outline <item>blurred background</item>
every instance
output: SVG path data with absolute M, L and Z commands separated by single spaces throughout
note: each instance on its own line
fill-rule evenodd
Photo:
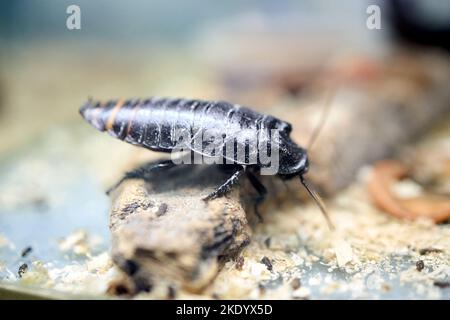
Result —
M 8 0 L 0 2 L 0 231 L 17 249 L 38 244 L 41 256 L 57 257 L 54 240 L 80 228 L 100 236 L 99 252 L 108 247 L 108 200 L 104 192 L 128 167 L 155 156 L 96 132 L 81 119 L 77 110 L 90 97 L 103 100 L 124 97 L 168 96 L 226 100 L 277 114 L 283 105 L 300 103 L 310 84 L 316 81 L 342 83 L 350 79 L 357 84 L 376 75 L 376 61 L 382 61 L 401 48 L 413 51 L 431 48 L 446 55 L 449 49 L 450 1 L 359 1 L 296 0 L 229 1 L 99 0 L 55 1 Z M 71 4 L 80 7 L 80 29 L 70 30 L 66 24 L 71 14 L 66 11 Z M 381 10 L 381 29 L 369 28 L 367 22 L 373 11 L 367 12 L 369 5 L 377 5 Z M 12 257 L 13 249 L 2 258 Z
M 393 36 L 401 34 L 405 39 L 448 47 L 449 14 L 450 10 L 448 1 L 398 1 L 347 1 L 343 3 L 331 3 L 327 1 L 230 1 L 218 3 L 196 0 L 171 3 L 162 0 L 125 2 L 119 1 L 38 1 L 2 1 L 0 6 L 0 108 L 2 136 L 0 152 L 13 148 L 52 126 L 58 126 L 72 119 L 78 121 L 77 108 L 90 96 L 103 99 L 125 96 L 141 96 L 160 95 L 231 99 L 238 98 L 241 104 L 272 105 L 275 101 L 269 98 L 269 94 L 256 89 L 280 78 L 288 82 L 291 73 L 304 74 L 305 80 L 327 63 L 346 55 L 380 57 L 390 49 Z M 366 11 L 371 3 L 382 7 L 381 30 L 371 30 L 365 25 L 369 15 Z M 78 5 L 81 12 L 81 29 L 70 30 L 66 27 L 67 9 L 72 4 Z M 425 33 L 431 28 L 434 33 Z M 408 19 L 415 23 L 412 27 Z
M 174 3 L 163 1 L 58 1 L 19 1 L 2 1 L 0 26 L 1 38 L 1 97 L 2 127 L 8 134 L 8 139 L 2 139 L 0 150 L 5 150 L 25 141 L 31 136 L 70 119 L 78 119 L 77 108 L 90 96 L 103 99 L 125 96 L 147 96 L 154 95 L 187 96 L 203 98 L 233 98 L 234 91 L 244 91 L 285 71 L 302 68 L 312 69 L 345 52 L 380 54 L 386 49 L 378 41 L 384 34 L 385 29 L 372 31 L 366 28 L 367 4 L 363 1 L 350 1 L 343 4 L 331 4 L 327 1 L 230 1 L 218 3 L 197 0 Z M 81 10 L 81 30 L 69 30 L 66 26 L 67 6 L 77 4 Z M 240 104 L 255 104 L 250 97 L 241 97 Z M 264 103 L 264 99 L 258 99 L 257 103 Z
M 238 96 L 241 104 L 273 104 L 273 100 L 267 99 L 264 92 L 250 92 L 256 87 L 293 72 L 305 74 L 306 78 L 331 61 L 345 55 L 379 57 L 390 49 L 392 35 L 404 33 L 404 38 L 413 38 L 448 47 L 448 41 L 443 41 L 449 30 L 449 1 L 413 1 L 407 5 L 405 1 L 348 1 L 344 3 L 331 3 L 327 1 L 229 1 L 222 3 L 194 0 L 172 3 L 164 1 L 131 1 L 126 3 L 119 1 L 34 1 L 20 0 L 16 1 L 3 1 L 0 5 L 0 80 L 1 130 L 8 133 L 8 139 L 1 139 L 0 151 L 16 146 L 49 127 L 77 118 L 77 107 L 90 96 L 103 99 L 125 96 L 139 96 L 160 95 L 231 99 Z M 382 7 L 381 30 L 371 30 L 365 25 L 369 15 L 366 11 L 371 3 Z M 70 30 L 66 27 L 67 9 L 72 4 L 78 5 L 81 11 L 81 29 Z M 407 23 L 410 17 L 422 28 L 418 33 Z M 427 27 L 434 29 L 434 38 L 426 34 Z

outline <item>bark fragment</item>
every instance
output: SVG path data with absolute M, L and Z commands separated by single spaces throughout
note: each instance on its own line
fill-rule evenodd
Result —
M 155 173 L 152 180 L 135 179 L 124 182 L 122 186 L 114 192 L 110 223 L 113 241 L 113 259 L 133 280 L 138 290 L 150 290 L 152 279 L 166 279 L 191 290 L 196 291 L 208 284 L 218 271 L 220 260 L 235 254 L 249 241 L 250 231 L 246 215 L 241 203 L 237 189 L 228 196 L 206 202 L 201 199 L 227 177 L 214 166 L 197 166 L 183 165 L 166 172 Z

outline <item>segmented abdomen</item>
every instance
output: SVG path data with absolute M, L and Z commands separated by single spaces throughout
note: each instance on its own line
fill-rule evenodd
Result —
M 241 138 L 244 134 L 255 133 L 254 139 L 249 134 L 249 139 L 268 140 L 270 133 L 263 129 L 276 129 L 285 130 L 289 135 L 290 125 L 273 117 L 264 115 L 247 108 L 220 101 L 214 102 L 199 100 L 151 98 L 143 100 L 138 99 L 132 100 L 116 100 L 103 103 L 90 101 L 83 106 L 80 111 L 84 118 L 98 129 L 102 131 L 106 131 L 113 136 L 133 144 L 143 146 L 152 150 L 169 152 L 177 146 L 180 131 L 188 132 L 191 140 L 207 131 L 211 134 L 227 139 Z

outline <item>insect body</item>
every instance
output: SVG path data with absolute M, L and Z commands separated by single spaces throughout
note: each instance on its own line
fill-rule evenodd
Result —
M 172 152 L 180 144 L 176 133 L 182 131 L 188 133 L 188 139 L 194 140 L 198 136 L 207 131 L 213 132 L 215 136 L 220 136 L 226 141 L 233 141 L 232 156 L 225 152 L 225 148 L 220 145 L 219 152 L 213 155 L 225 158 L 231 173 L 230 178 L 204 199 L 210 199 L 221 196 L 228 192 L 244 173 L 246 175 L 259 194 L 258 203 L 262 201 L 267 193 L 265 188 L 254 174 L 268 164 L 261 161 L 261 150 L 257 148 L 250 150 L 250 146 L 265 143 L 269 145 L 276 143 L 279 157 L 279 166 L 276 174 L 283 179 L 289 179 L 299 176 L 302 183 L 324 212 L 323 206 L 316 193 L 312 190 L 304 179 L 309 167 L 307 152 L 290 139 L 290 133 L 292 128 L 290 124 L 269 115 L 265 115 L 247 108 L 221 101 L 216 102 L 199 100 L 155 98 L 148 99 L 114 100 L 105 103 L 89 100 L 80 110 L 81 116 L 100 131 L 106 131 L 112 136 L 138 146 L 161 152 Z M 175 165 L 172 161 L 165 160 L 155 165 L 154 168 L 169 168 Z M 187 144 L 191 151 L 198 154 L 203 152 L 204 142 L 198 146 Z M 239 144 L 247 152 L 244 159 L 237 158 L 236 151 Z M 274 129 L 279 133 L 279 138 L 274 142 L 271 135 Z M 135 173 L 129 172 L 125 178 L 133 177 Z

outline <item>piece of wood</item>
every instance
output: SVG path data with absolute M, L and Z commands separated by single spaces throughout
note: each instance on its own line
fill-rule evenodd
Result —
M 137 291 L 150 289 L 155 278 L 167 280 L 190 290 L 197 291 L 210 282 L 219 269 L 219 259 L 231 257 L 250 241 L 250 229 L 246 215 L 240 200 L 238 188 L 225 197 L 206 202 L 201 199 L 227 178 L 226 174 L 213 166 L 200 166 L 182 165 L 163 172 L 154 173 L 151 180 L 136 179 L 125 181 L 113 194 L 113 205 L 111 210 L 110 225 L 113 240 L 112 255 L 114 260 L 132 279 Z

